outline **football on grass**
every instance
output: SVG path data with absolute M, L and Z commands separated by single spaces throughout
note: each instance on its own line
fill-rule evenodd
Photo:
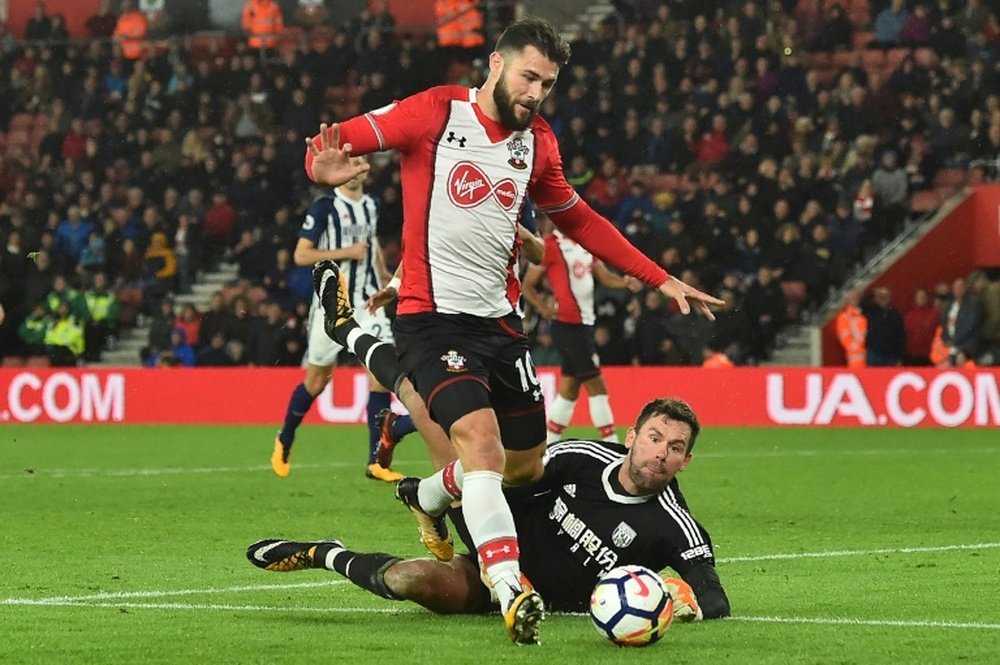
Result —
M 645 646 L 660 639 L 671 623 L 673 610 L 672 599 L 661 578 L 656 572 L 640 565 L 627 565 L 614 568 L 601 577 L 594 589 L 591 598 L 590 613 L 594 626 L 601 635 L 612 643 L 622 646 Z

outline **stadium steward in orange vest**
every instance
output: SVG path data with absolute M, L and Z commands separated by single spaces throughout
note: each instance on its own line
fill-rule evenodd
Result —
M 850 293 L 848 303 L 842 311 L 837 315 L 835 323 L 837 337 L 847 357 L 847 366 L 851 368 L 860 368 L 866 366 L 866 339 L 868 322 L 859 305 L 861 296 L 860 290 L 855 290 Z
M 278 42 L 278 37 L 284 28 L 284 23 L 281 8 L 275 0 L 249 0 L 243 8 L 242 17 L 242 27 L 248 35 L 248 45 L 252 48 L 274 48 Z
M 476 48 L 486 43 L 482 32 L 483 24 L 483 16 L 477 7 L 478 3 L 474 0 L 435 0 L 435 14 L 437 21 L 437 27 L 436 32 L 439 46 L 447 47 Z
M 120 46 L 123 57 L 129 60 L 136 60 L 145 57 L 145 41 L 149 30 L 148 21 L 145 14 L 137 9 L 131 0 L 124 0 L 122 4 L 122 13 L 117 21 L 113 36 Z

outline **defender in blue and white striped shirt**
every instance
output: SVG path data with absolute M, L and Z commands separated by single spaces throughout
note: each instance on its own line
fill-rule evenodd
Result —
M 393 341 L 390 321 L 382 307 L 372 314 L 364 305 L 367 299 L 380 289 L 386 273 L 376 237 L 379 209 L 377 201 L 364 192 L 365 173 L 333 190 L 324 190 L 310 205 L 300 231 L 294 254 L 295 263 L 300 266 L 311 266 L 322 260 L 337 261 L 341 271 L 347 278 L 355 311 L 355 318 L 364 330 L 387 342 Z M 315 399 L 327 385 L 342 347 L 324 332 L 323 310 L 318 297 L 314 294 L 308 322 L 308 344 L 305 356 L 306 378 L 293 392 L 286 413 L 284 424 L 275 439 L 271 461 L 273 470 L 279 477 L 286 477 L 290 471 L 289 457 L 296 430 Z M 371 388 L 368 403 L 369 445 L 367 476 L 388 482 L 399 480 L 402 475 L 378 465 L 373 455 L 382 431 L 376 421 L 379 412 L 390 407 L 390 393 L 370 376 Z M 364 158 L 353 158 L 361 163 Z

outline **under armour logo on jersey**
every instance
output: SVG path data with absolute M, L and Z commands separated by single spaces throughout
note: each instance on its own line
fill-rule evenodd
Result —
M 463 136 L 459 138 L 456 135 L 454 131 L 449 131 L 449 134 L 446 140 L 450 143 L 457 141 L 460 148 L 464 148 L 467 138 Z

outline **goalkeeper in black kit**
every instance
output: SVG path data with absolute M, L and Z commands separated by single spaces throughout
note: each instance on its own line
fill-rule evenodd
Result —
M 589 440 L 566 440 L 548 446 L 543 478 L 537 485 L 507 490 L 519 537 L 521 568 L 544 598 L 550 611 L 585 611 L 598 577 L 617 565 L 636 564 L 663 571 L 664 578 L 674 600 L 674 617 L 678 620 L 712 619 L 730 615 L 729 602 L 716 571 L 712 543 L 706 531 L 693 517 L 674 477 L 691 462 L 691 452 L 700 429 L 696 415 L 683 400 L 666 398 L 647 403 L 628 432 L 623 445 Z M 258 567 L 279 572 L 317 568 L 336 571 L 359 586 L 387 599 L 413 601 L 437 613 L 479 613 L 495 608 L 489 589 L 482 581 L 476 555 L 457 556 L 448 562 L 431 559 L 402 559 L 386 553 L 363 553 L 347 549 L 339 540 L 297 541 L 264 539 L 249 546 L 246 557 Z

